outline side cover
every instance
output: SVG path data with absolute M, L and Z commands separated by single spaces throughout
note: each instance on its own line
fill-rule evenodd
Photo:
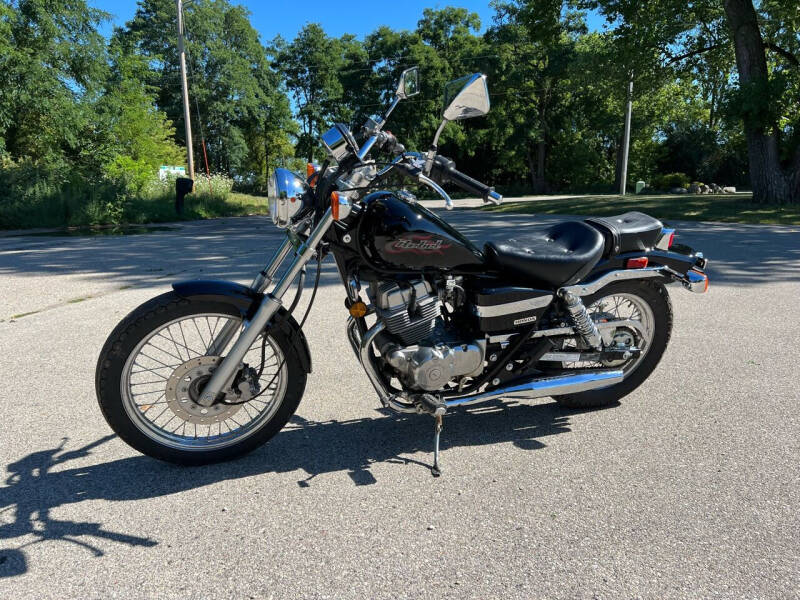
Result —
M 550 291 L 518 287 L 501 287 L 499 288 L 481 289 L 474 292 L 471 298 L 473 304 L 479 330 L 488 333 L 512 330 L 519 327 L 535 323 L 541 316 L 554 299 L 554 294 Z
M 220 280 L 190 280 L 173 284 L 173 289 L 181 298 L 193 298 L 221 302 L 235 306 L 239 311 L 243 319 L 250 319 L 258 309 L 265 296 L 256 292 L 248 287 L 235 282 Z M 285 309 L 281 307 L 271 322 L 279 327 L 291 341 L 301 362 L 302 368 L 309 374 L 312 370 L 310 350 L 304 334 L 293 316 L 289 315 Z

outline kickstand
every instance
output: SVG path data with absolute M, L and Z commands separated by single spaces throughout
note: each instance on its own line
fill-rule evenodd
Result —
M 435 418 L 434 463 L 431 472 L 434 477 L 439 477 L 441 474 L 441 469 L 439 463 L 439 458 L 440 436 L 443 426 L 442 414 L 437 414 Z

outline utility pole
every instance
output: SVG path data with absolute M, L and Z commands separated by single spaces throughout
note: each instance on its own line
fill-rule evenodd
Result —
M 620 195 L 625 195 L 626 191 L 626 185 L 628 164 L 631 126 L 632 105 L 633 85 L 633 71 L 630 75 L 627 93 L 627 101 L 625 117 L 622 156 L 622 161 L 620 179 Z
M 176 0 L 178 35 L 178 48 L 184 113 L 186 142 L 188 159 L 188 175 L 189 179 L 194 180 L 195 175 L 191 124 L 190 115 L 190 107 L 188 93 L 188 87 L 186 71 L 186 63 L 184 43 L 183 0 Z

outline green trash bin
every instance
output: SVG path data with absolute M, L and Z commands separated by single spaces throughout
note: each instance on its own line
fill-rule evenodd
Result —
M 637 195 L 641 193 L 644 189 L 646 187 L 646 183 L 643 181 L 637 181 L 635 185 L 635 192 Z

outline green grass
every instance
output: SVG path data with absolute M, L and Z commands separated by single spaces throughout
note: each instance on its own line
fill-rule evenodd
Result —
M 133 224 L 171 222 L 185 220 L 193 220 L 246 215 L 253 214 L 269 214 L 267 198 L 238 193 L 230 193 L 224 198 L 196 195 L 187 195 L 184 202 L 184 212 L 181 217 L 176 214 L 174 206 L 174 198 L 162 198 L 150 200 L 135 200 L 126 206 L 124 224 Z
M 3 207 L 0 203 L 0 228 L 22 229 L 39 228 L 53 228 L 114 227 L 152 223 L 161 223 L 269 213 L 267 198 L 238 193 L 230 193 L 223 197 L 200 194 L 186 195 L 183 215 L 176 215 L 174 196 L 168 195 L 151 198 L 136 198 L 127 200 L 122 204 L 120 212 L 114 212 L 103 209 L 103 201 L 97 201 L 91 204 L 75 202 L 76 206 L 70 210 L 64 211 L 64 204 L 57 199 L 50 202 L 43 202 L 30 210 L 18 211 L 14 215 L 4 219 Z
M 690 220 L 734 223 L 800 225 L 800 205 L 765 205 L 752 203 L 750 195 L 651 195 L 637 196 L 584 196 L 560 199 L 523 202 L 512 202 L 496 206 L 490 206 L 483 209 L 491 212 L 537 214 L 571 214 L 593 216 L 610 216 L 630 211 L 640 211 L 662 220 Z

